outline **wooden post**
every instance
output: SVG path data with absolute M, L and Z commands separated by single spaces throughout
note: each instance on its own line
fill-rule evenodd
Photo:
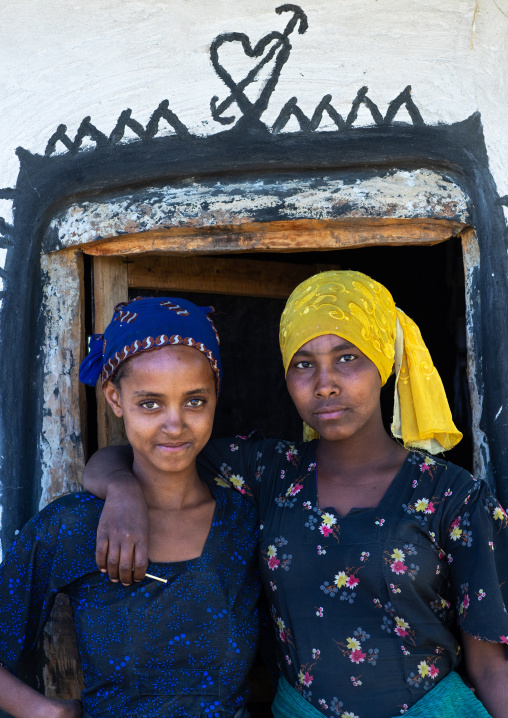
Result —
M 115 306 L 120 302 L 128 300 L 128 273 L 126 260 L 120 256 L 94 257 L 93 273 L 94 279 L 94 333 L 102 333 L 111 320 Z M 115 416 L 105 400 L 101 387 L 99 384 L 96 391 L 97 401 L 97 421 L 98 443 L 99 448 L 109 445 L 127 444 L 122 421 Z

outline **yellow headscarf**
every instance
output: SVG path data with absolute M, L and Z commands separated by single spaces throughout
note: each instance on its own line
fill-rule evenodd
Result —
M 393 435 L 402 440 L 406 448 L 419 448 L 431 453 L 437 453 L 450 449 L 460 441 L 462 435 L 454 425 L 442 382 L 416 324 L 396 306 L 390 293 L 384 286 L 360 272 L 350 271 L 328 271 L 313 276 L 299 285 L 290 296 L 281 318 L 279 337 L 285 372 L 297 350 L 307 342 L 319 336 L 330 334 L 338 335 L 358 347 L 377 366 L 383 386 L 393 371 L 396 376 L 393 422 L 391 428 Z M 312 438 L 308 432 L 306 438 Z

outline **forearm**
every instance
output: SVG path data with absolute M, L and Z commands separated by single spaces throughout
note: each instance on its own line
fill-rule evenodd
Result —
M 492 718 L 508 718 L 508 662 L 506 667 L 499 668 L 496 670 L 486 670 L 485 673 L 474 678 L 474 685 L 477 697 L 481 700 L 486 709 Z
M 68 701 L 60 701 L 48 698 L 39 693 L 24 683 L 0 665 L 0 708 L 16 718 L 80 718 L 82 714 L 80 702 L 76 700 Z
M 132 473 L 132 449 L 129 445 L 107 447 L 96 452 L 91 458 L 85 467 L 83 475 L 83 485 L 86 490 L 101 498 L 106 498 L 109 491 L 113 492 L 117 488 L 121 488 L 130 483 L 134 488 L 138 485 Z
M 467 672 L 476 692 L 477 697 L 481 700 L 489 714 L 494 718 L 508 718 L 508 663 L 506 659 L 505 646 L 499 643 L 491 643 L 473 638 L 462 631 L 462 640 L 464 649 Z
M 100 570 L 108 573 L 113 581 L 121 580 L 123 584 L 130 584 L 133 579 L 140 580 L 145 576 L 148 560 L 147 548 L 149 528 L 148 513 L 145 500 L 141 486 L 132 472 L 132 450 L 130 446 L 116 446 L 102 449 L 92 456 L 85 469 L 83 480 L 85 489 L 106 501 L 100 520 L 97 533 L 96 560 Z

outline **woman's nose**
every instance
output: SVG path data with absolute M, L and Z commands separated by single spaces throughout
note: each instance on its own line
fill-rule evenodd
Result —
M 169 409 L 165 412 L 161 428 L 161 430 L 170 435 L 176 436 L 180 434 L 184 427 L 184 423 L 183 418 L 180 411 L 176 409 Z
M 337 380 L 336 373 L 328 366 L 318 367 L 318 371 L 316 372 L 315 391 L 316 396 L 323 397 L 327 397 L 337 395 L 341 392 Z

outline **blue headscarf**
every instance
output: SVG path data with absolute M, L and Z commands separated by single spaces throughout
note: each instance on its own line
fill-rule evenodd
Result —
M 222 373 L 219 348 L 219 338 L 210 316 L 214 311 L 212 307 L 199 307 L 192 303 L 183 299 L 162 297 L 164 298 L 139 298 L 130 302 L 118 304 L 115 308 L 113 318 L 103 334 L 94 334 L 91 339 L 89 353 L 80 365 L 79 378 L 82 383 L 94 386 L 101 375 L 103 385 L 112 375 L 122 362 L 140 352 L 149 351 L 168 345 L 181 345 L 193 347 L 202 352 L 209 362 L 217 380 L 217 391 L 219 391 Z

